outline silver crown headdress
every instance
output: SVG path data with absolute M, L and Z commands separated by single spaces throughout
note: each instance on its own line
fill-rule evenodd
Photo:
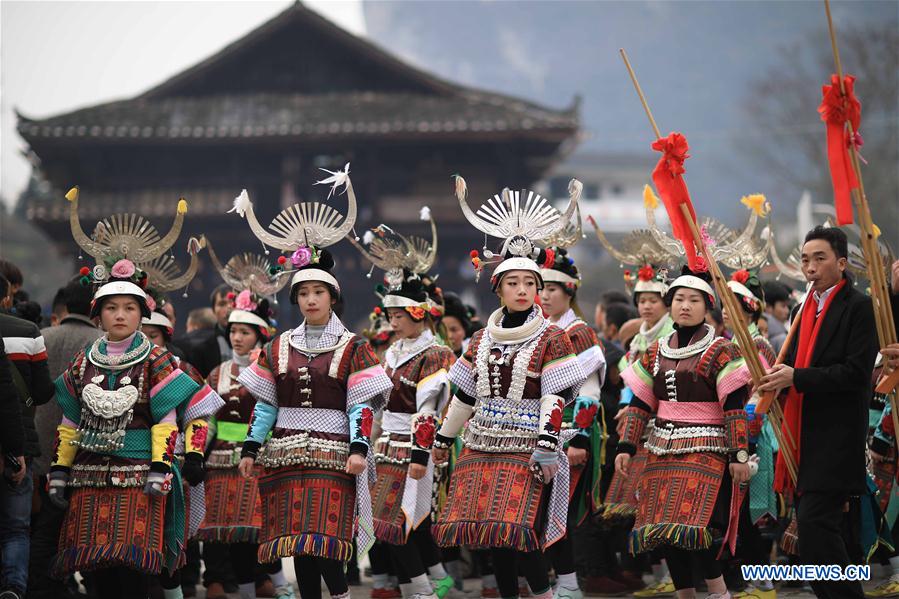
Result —
M 197 274 L 199 263 L 198 254 L 208 244 L 204 235 L 199 238 L 192 237 L 188 240 L 187 251 L 190 256 L 190 262 L 187 269 L 182 272 L 173 256 L 166 254 L 160 256 L 149 262 L 139 263 L 135 266 L 147 273 L 152 289 L 159 294 L 164 294 L 179 289 L 185 289 L 182 297 L 187 297 L 187 287 Z

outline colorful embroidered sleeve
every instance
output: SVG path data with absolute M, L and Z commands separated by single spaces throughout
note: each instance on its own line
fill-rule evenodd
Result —
M 178 366 L 182 370 L 193 380 L 198 383 L 199 388 L 193 395 L 188 403 L 183 416 L 183 421 L 185 426 L 193 420 L 202 419 L 208 420 L 212 416 L 225 404 L 224 400 L 218 394 L 213 386 L 203 381 L 202 377 L 194 367 L 182 360 Z
M 567 330 L 575 353 L 584 373 L 588 376 L 593 373 L 597 373 L 600 386 L 604 380 L 606 371 L 606 360 L 599 341 L 594 330 L 583 322 L 579 322 Z
M 75 427 L 64 423 L 57 426 L 54 448 L 54 455 L 51 466 L 56 467 L 69 468 L 73 463 L 78 449 L 77 442 L 81 436 Z
M 236 381 L 246 387 L 258 402 L 264 402 L 276 408 L 278 404 L 276 387 L 271 358 L 276 350 L 276 344 L 286 342 L 283 337 L 279 337 L 266 344 L 255 362 L 241 372 Z
M 449 398 L 450 382 L 448 372 L 456 358 L 450 349 L 442 347 L 435 347 L 430 349 L 425 353 L 419 373 L 419 378 L 416 388 L 416 409 L 421 412 L 442 413 Z
M 650 372 L 652 372 L 655 355 L 658 350 L 658 341 L 655 341 L 643 355 L 640 360 L 634 362 L 625 368 L 621 373 L 621 377 L 624 383 L 631 391 L 635 396 L 641 400 L 654 412 L 658 409 L 658 401 L 653 392 L 653 378 Z
M 372 429 L 374 418 L 374 413 L 370 405 L 366 403 L 357 403 L 350 407 L 348 411 L 350 434 L 350 445 L 351 453 L 358 453 L 362 455 L 366 455 L 370 446 L 371 440 Z
M 380 410 L 386 402 L 389 393 L 393 386 L 392 382 L 385 372 L 370 344 L 363 339 L 355 341 L 347 383 L 347 407 L 353 406 L 358 403 L 368 403 L 373 410 Z
M 242 457 L 251 457 L 256 458 L 260 447 L 265 441 L 269 433 L 274 426 L 277 419 L 278 409 L 274 406 L 266 402 L 261 401 L 257 401 L 254 408 L 248 427 L 248 431 L 246 439 L 243 444 L 241 454 Z
M 175 452 L 178 435 L 178 425 L 174 422 L 161 422 L 151 426 L 151 461 L 158 464 L 164 464 L 169 467 L 171 467 Z
M 543 351 L 541 369 L 541 395 L 565 395 L 567 400 L 574 400 L 586 376 L 575 354 L 570 340 L 565 332 L 553 326 L 548 329 L 544 336 L 543 342 L 545 346 Z
M 619 419 L 620 439 L 618 445 L 618 453 L 627 453 L 634 455 L 639 444 L 648 421 L 651 415 L 644 410 L 634 407 L 629 407 L 621 411 Z
M 78 387 L 76 383 L 76 378 L 80 372 L 81 364 L 84 359 L 84 355 L 83 351 L 79 351 L 73 359 L 70 366 L 55 380 L 55 398 L 61 409 L 65 418 L 77 425 L 80 423 L 81 406 L 78 396 Z
M 748 385 L 751 381 L 751 376 L 745 361 L 734 344 L 725 340 L 716 342 L 707 350 L 702 361 L 710 358 L 710 369 L 709 374 L 715 381 L 719 402 L 723 405 L 729 395 L 740 388 Z
M 563 411 L 565 406 L 565 402 L 561 397 L 549 394 L 542 397 L 540 403 L 538 447 L 554 451 L 557 448 L 563 422 Z
M 185 428 L 185 453 L 193 453 L 204 454 L 209 436 L 209 423 L 206 416 L 189 421 Z
M 593 397 L 581 395 L 576 400 L 572 415 L 572 425 L 577 431 L 578 436 L 589 437 L 593 426 L 597 423 L 597 416 L 599 413 L 599 400 Z M 596 377 L 595 374 L 590 377 Z
M 473 355 L 483 338 L 483 329 L 474 333 L 469 344 L 467 349 L 460 358 L 453 363 L 449 370 L 449 380 L 463 392 L 472 397 L 477 397 L 475 370 L 473 364 Z
M 730 410 L 724 412 L 725 430 L 727 448 L 733 451 L 740 449 L 748 449 L 749 438 L 748 431 L 748 417 L 746 411 L 742 409 Z
M 772 367 L 776 361 L 776 355 L 770 342 L 763 337 L 756 337 L 754 340 L 763 366 L 766 370 Z
M 177 408 L 183 403 L 189 402 L 191 397 L 200 390 L 200 386 L 178 367 L 175 357 L 169 352 L 161 348 L 154 348 L 149 354 L 150 408 L 155 422 L 161 421 L 168 413 Z

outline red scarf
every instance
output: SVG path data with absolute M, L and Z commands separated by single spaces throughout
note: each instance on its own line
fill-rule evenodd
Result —
M 798 346 L 793 368 L 797 369 L 809 367 L 814 351 L 816 340 L 827 312 L 835 297 L 846 283 L 846 279 L 841 279 L 825 301 L 823 309 L 817 314 L 818 303 L 813 294 L 809 296 L 804 305 L 801 313 Z M 788 390 L 785 402 L 783 428 L 785 433 L 782 437 L 785 443 L 789 443 L 791 438 L 796 446 L 791 453 L 798 472 L 800 459 L 801 420 L 803 400 L 803 395 L 792 385 Z M 778 454 L 775 470 L 774 490 L 781 493 L 793 491 L 794 487 L 785 463 L 782 450 Z

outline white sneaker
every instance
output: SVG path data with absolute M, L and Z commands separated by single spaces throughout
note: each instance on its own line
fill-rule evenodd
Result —
M 584 595 L 580 589 L 571 589 L 565 588 L 560 585 L 558 585 L 554 593 L 554 599 L 584 599 Z

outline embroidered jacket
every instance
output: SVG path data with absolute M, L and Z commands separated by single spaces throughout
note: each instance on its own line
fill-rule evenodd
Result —
M 264 441 L 266 445 L 259 457 L 261 465 L 271 467 L 303 465 L 343 470 L 349 453 L 368 454 L 374 410 L 381 408 L 386 394 L 393 386 L 368 342 L 348 331 L 335 315 L 327 325 L 317 348 L 307 348 L 305 342 L 305 325 L 284 333 L 265 345 L 257 360 L 240 374 L 237 381 L 246 387 L 257 400 L 241 455 L 254 456 Z M 264 440 L 271 430 L 271 440 Z
M 76 354 L 69 367 L 56 381 L 56 399 L 63 411 L 63 420 L 57 429 L 57 437 L 51 470 L 71 470 L 69 486 L 116 487 L 143 486 L 149 469 L 167 472 L 173 463 L 179 427 L 176 418 L 176 409 L 188 403 L 202 387 L 178 367 L 175 357 L 165 349 L 153 346 L 127 368 L 116 370 L 99 365 L 88 356 L 94 344 Z M 139 332 L 128 351 L 138 350 L 147 341 Z M 99 339 L 95 350 L 105 356 L 105 341 Z
M 407 455 L 413 462 L 426 465 L 436 432 L 436 415 L 442 412 L 449 398 L 450 385 L 448 372 L 455 360 L 453 352 L 447 347 L 439 344 L 432 332 L 426 331 L 414 341 L 402 340 L 393 344 L 386 354 L 386 373 L 391 378 L 393 386 L 382 417 L 382 432 L 388 435 L 399 435 L 398 439 L 408 439 L 411 452 Z M 390 459 L 397 459 L 398 455 L 390 455 Z
M 701 325 L 686 348 L 677 348 L 677 333 L 673 332 L 652 344 L 640 359 L 622 372 L 621 377 L 636 395 L 624 412 L 619 452 L 634 453 L 650 415 L 655 415 L 655 425 L 646 442 L 646 447 L 650 452 L 661 455 L 709 451 L 725 453 L 748 448 L 748 423 L 744 408 L 750 376 L 744 360 L 733 343 L 722 337 L 714 337 L 714 331 L 709 325 Z
M 441 446 L 447 446 L 458 433 L 468 415 L 474 414 L 463 436 L 465 444 L 474 449 L 497 452 L 531 452 L 538 446 L 552 450 L 556 449 L 561 431 L 565 403 L 574 399 L 585 377 L 570 340 L 563 330 L 544 319 L 536 306 L 525 323 L 525 328 L 536 319 L 540 319 L 532 334 L 514 344 L 494 341 L 488 327 L 475 333 L 466 352 L 450 369 L 450 379 L 458 389 L 437 439 Z M 497 312 L 490 316 L 491 322 L 501 315 Z

